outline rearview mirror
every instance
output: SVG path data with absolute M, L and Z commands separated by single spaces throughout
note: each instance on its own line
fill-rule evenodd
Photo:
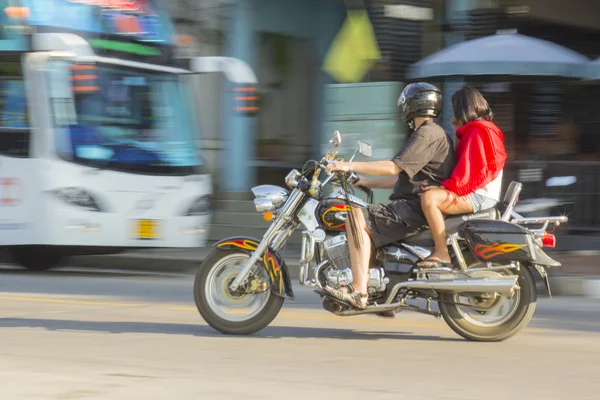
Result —
M 359 141 L 358 146 L 358 152 L 365 157 L 370 158 L 372 155 L 372 148 L 370 144 L 365 142 Z
M 340 132 L 339 131 L 335 131 L 329 143 L 334 145 L 335 148 L 337 148 L 341 145 L 342 141 Z

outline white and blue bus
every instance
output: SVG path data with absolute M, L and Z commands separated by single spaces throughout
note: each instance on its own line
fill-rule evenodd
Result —
M 181 248 L 203 246 L 207 239 L 212 184 L 197 146 L 198 127 L 196 102 L 190 81 L 195 73 L 220 72 L 246 89 L 256 84 L 256 77 L 247 65 L 236 59 L 206 58 L 182 60 L 174 56 L 176 34 L 168 15 L 152 0 L 1 0 L 3 29 L 0 36 L 0 245 L 9 251 L 16 262 L 30 269 L 42 270 L 55 266 L 67 255 L 104 254 L 135 248 Z

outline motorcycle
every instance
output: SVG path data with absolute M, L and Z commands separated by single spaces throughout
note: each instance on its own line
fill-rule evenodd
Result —
M 219 241 L 198 270 L 194 285 L 195 302 L 200 314 L 211 327 L 225 334 L 249 335 L 265 328 L 276 318 L 286 299 L 295 300 L 288 267 L 280 253 L 292 233 L 299 227 L 303 226 L 299 281 L 302 286 L 312 287 L 322 300 L 324 309 L 338 316 L 352 316 L 390 312 L 413 311 L 443 318 L 449 327 L 465 339 L 476 341 L 501 341 L 512 337 L 528 325 L 536 309 L 537 293 L 534 272 L 541 276 L 551 297 L 546 267 L 560 267 L 560 263 L 549 257 L 542 248 L 555 246 L 557 240 L 547 227 L 567 222 L 566 216 L 525 218 L 514 211 L 522 185 L 512 181 L 498 207 L 473 214 L 451 216 L 446 219 L 449 251 L 452 257 L 452 267 L 418 269 L 415 264 L 432 253 L 433 241 L 430 230 L 423 230 L 399 242 L 374 250 L 369 271 L 367 309 L 361 310 L 331 296 L 324 290 L 325 284 L 337 289 L 353 282 L 346 230 L 351 208 L 369 205 L 354 193 L 354 185 L 372 197 L 370 190 L 360 186 L 359 177 L 353 173 L 338 173 L 328 174 L 325 170 L 328 163 L 335 160 L 342 141 L 340 133 L 336 131 L 329 143 L 326 155 L 319 161 L 309 160 L 300 171 L 292 170 L 284 180 L 289 189 L 264 184 L 252 189 L 256 211 L 272 222 L 261 240 L 249 237 L 232 237 Z M 360 141 L 350 161 L 360 154 L 367 158 L 372 156 L 371 145 Z M 415 299 L 427 302 L 423 308 L 407 302 Z M 334 181 L 340 185 L 329 194 L 324 193 Z M 439 311 L 432 310 L 431 301 L 437 302 Z M 539 229 L 528 229 L 527 225 L 541 225 Z

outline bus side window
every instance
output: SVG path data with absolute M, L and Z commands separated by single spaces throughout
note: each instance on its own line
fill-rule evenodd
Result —
M 30 139 L 30 130 L 25 85 L 20 58 L 7 57 L 0 60 L 0 155 L 16 157 L 29 157 Z

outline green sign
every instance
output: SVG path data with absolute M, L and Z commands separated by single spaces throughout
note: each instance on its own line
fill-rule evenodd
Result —
M 96 48 L 101 48 L 107 50 L 117 51 L 122 52 L 135 54 L 143 56 L 158 56 L 162 54 L 160 50 L 156 48 L 144 45 L 133 43 L 122 42 L 110 40 L 100 39 L 95 39 L 89 41 L 92 46 Z

